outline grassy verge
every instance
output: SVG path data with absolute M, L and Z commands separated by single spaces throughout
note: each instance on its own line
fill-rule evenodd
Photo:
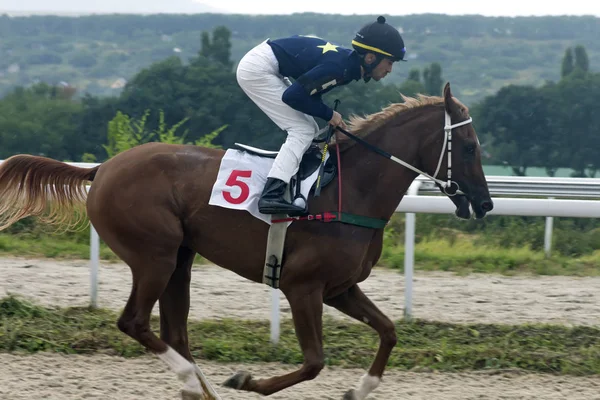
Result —
M 89 241 L 82 241 L 80 238 L 66 237 L 58 235 L 48 235 L 36 236 L 22 235 L 0 234 L 0 256 L 36 257 L 43 258 L 70 259 L 89 259 L 90 255 L 90 245 Z M 100 259 L 107 261 L 120 261 L 113 251 L 101 241 L 100 244 Z M 197 263 L 203 263 L 207 262 L 201 256 L 197 255 L 195 261 Z
M 542 275 L 600 276 L 600 250 L 576 257 L 570 257 L 555 255 L 547 258 L 543 252 L 531 250 L 528 246 L 505 248 L 489 245 L 476 245 L 474 241 L 466 239 L 452 242 L 442 239 L 431 239 L 420 242 L 415 247 L 415 267 L 420 270 L 437 271 L 452 271 L 460 274 L 475 273 L 499 273 L 507 275 L 513 275 L 522 273 Z M 400 245 L 386 245 L 380 261 L 380 265 L 403 270 L 404 266 L 404 247 Z
M 34 257 L 51 258 L 82 259 L 87 259 L 90 255 L 90 243 L 68 237 L 66 238 L 59 235 L 53 236 L 53 235 L 37 237 L 33 237 L 26 235 L 20 235 L 0 234 L 0 254 L 6 256 Z M 101 243 L 100 252 L 100 257 L 104 260 L 116 260 L 119 258 L 105 245 Z
M 568 327 L 545 325 L 460 325 L 421 321 L 411 323 L 397 322 L 398 345 L 392 353 L 388 366 L 404 370 L 466 371 L 471 370 L 517 368 L 534 372 L 583 375 L 600 374 L 600 329 L 588 327 Z M 146 354 L 142 347 L 118 331 L 115 324 L 118 315 L 112 311 L 81 308 L 45 308 L 11 297 L 0 299 L 0 351 L 33 353 L 43 351 L 67 353 L 90 354 L 99 352 L 130 357 Z M 287 320 L 282 324 L 281 343 L 276 347 L 269 345 L 269 323 L 237 320 L 190 322 L 189 331 L 194 357 L 221 362 L 278 362 L 300 364 L 302 359 L 292 325 Z M 345 367 L 368 367 L 372 361 L 378 345 L 378 336 L 365 325 L 324 319 L 324 340 L 326 364 Z M 157 319 L 152 319 L 153 329 L 158 329 Z
M 522 274 L 588 276 L 600 276 L 600 250 L 585 255 L 569 257 L 556 254 L 546 259 L 543 252 L 531 250 L 528 246 L 507 248 L 491 245 L 479 245 L 474 238 L 466 236 L 460 240 L 434 239 L 423 240 L 416 244 L 415 253 L 415 266 L 416 270 L 439 271 L 451 271 L 459 274 L 478 273 L 499 273 L 507 275 Z M 89 258 L 90 242 L 77 237 L 53 235 L 36 235 L 38 236 L 0 234 L 0 255 L 50 258 L 83 259 Z M 379 264 L 381 266 L 403 270 L 404 262 L 404 248 L 396 238 L 386 240 Z M 103 260 L 118 261 L 118 257 L 105 245 L 101 243 L 100 256 Z M 195 262 L 199 263 L 206 262 L 198 255 Z

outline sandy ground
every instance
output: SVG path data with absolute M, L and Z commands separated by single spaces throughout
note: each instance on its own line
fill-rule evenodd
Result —
M 416 318 L 459 323 L 473 322 L 488 323 L 519 323 L 536 322 L 572 325 L 600 325 L 600 278 L 550 277 L 510 277 L 491 275 L 473 275 L 462 277 L 449 273 L 427 273 L 416 271 L 413 292 L 413 313 Z M 15 258 L 0 258 L 0 298 L 9 293 L 18 294 L 43 304 L 68 306 L 90 304 L 90 275 L 88 261 L 31 260 Z M 250 282 L 227 270 L 213 266 L 202 266 L 193 271 L 190 319 L 219 318 L 270 319 L 271 289 L 264 285 Z M 392 319 L 402 318 L 404 306 L 404 277 L 397 272 L 376 268 L 369 278 L 360 286 L 382 311 Z M 99 306 L 118 310 L 123 308 L 130 292 L 131 278 L 129 268 L 123 263 L 104 263 L 100 266 L 98 300 Z M 283 318 L 291 318 L 288 301 L 280 294 L 280 309 Z M 346 318 L 339 312 L 326 306 L 325 313 L 335 317 Z
M 488 322 L 511 323 L 542 322 L 583 325 L 600 325 L 600 278 L 536 277 L 508 277 L 485 275 L 459 277 L 449 273 L 417 273 L 414 285 L 414 313 L 417 318 L 454 322 Z M 45 399 L 67 400 L 76 399 L 177 399 L 181 385 L 174 375 L 155 357 L 128 359 L 104 355 L 84 356 L 67 356 L 55 354 L 18 355 L 0 354 L 0 400 Z M 432 373 L 408 373 L 389 371 L 384 382 L 368 399 L 490 399 L 539 399 L 600 400 L 600 377 L 562 377 L 511 372 L 446 374 Z M 0 297 L 13 292 L 42 304 L 67 306 L 88 304 L 90 288 L 89 267 L 87 261 L 30 260 L 15 258 L 0 258 Z M 251 283 L 226 270 L 211 266 L 203 266 L 193 271 L 191 319 L 231 317 L 253 319 L 268 319 L 270 314 L 270 289 L 264 285 Z M 341 399 L 344 392 L 355 384 L 364 372 L 360 370 L 326 369 L 317 379 L 268 397 L 274 399 Z M 386 314 L 394 319 L 401 318 L 404 306 L 404 276 L 391 271 L 377 269 L 361 287 Z M 126 265 L 103 263 L 100 270 L 98 299 L 100 307 L 122 309 L 130 290 L 130 272 Z M 267 377 L 291 371 L 295 367 L 276 364 L 260 364 L 246 365 L 203 363 L 202 367 L 212 383 L 218 385 L 237 370 L 246 369 L 258 377 Z M 262 396 L 217 387 L 223 399 L 258 399 Z M 284 318 L 290 317 L 287 301 L 281 296 L 281 311 Z M 326 307 L 325 312 L 333 317 L 346 318 L 335 310 Z
M 173 374 L 157 359 L 148 357 L 125 359 L 100 355 L 90 357 L 41 354 L 30 356 L 20 356 L 0 354 L 0 399 L 13 400 L 49 399 L 56 400 L 97 399 L 115 399 L 124 400 L 145 399 L 168 400 L 177 398 L 181 386 Z M 389 372 L 384 381 L 368 399 L 469 400 L 548 399 L 591 400 L 600 399 L 600 378 L 580 377 L 557 377 L 546 375 L 522 374 L 508 371 L 499 373 L 442 374 Z M 326 368 L 316 380 L 303 383 L 267 398 L 276 400 L 341 399 L 345 391 L 354 385 L 364 372 L 360 370 L 343 370 Z M 206 363 L 201 366 L 223 400 L 262 399 L 260 395 L 236 391 L 218 386 L 239 368 L 244 368 L 259 378 L 289 372 L 291 368 L 273 364 L 267 364 L 246 366 Z

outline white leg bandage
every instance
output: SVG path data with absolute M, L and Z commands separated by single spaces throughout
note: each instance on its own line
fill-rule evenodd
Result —
M 197 377 L 196 377 L 194 365 L 169 346 L 168 349 L 165 353 L 157 354 L 159 358 L 167 364 L 177 375 L 180 380 L 184 382 L 184 390 L 202 395 L 204 394 L 204 392 Z
M 371 376 L 366 374 L 361 377 L 359 388 L 355 392 L 356 400 L 362 400 L 366 399 L 369 394 L 379 386 L 380 382 L 380 377 Z

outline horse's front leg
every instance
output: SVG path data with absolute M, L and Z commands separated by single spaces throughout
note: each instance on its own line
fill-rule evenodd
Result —
M 325 303 L 354 318 L 371 326 L 380 335 L 380 344 L 375 359 L 368 372 L 362 378 L 357 389 L 349 390 L 344 396 L 344 400 L 365 400 L 369 394 L 378 387 L 390 355 L 397 342 L 395 327 L 391 320 L 384 315 L 367 297 L 356 284 L 346 292 L 334 298 L 325 301 Z
M 304 358 L 304 363 L 300 369 L 288 374 L 267 379 L 254 380 L 249 372 L 239 372 L 225 382 L 224 386 L 240 390 L 251 391 L 266 395 L 272 394 L 302 382 L 316 378 L 324 366 L 324 360 L 322 338 L 323 293 L 322 287 L 311 287 L 295 288 L 287 294 L 293 318 L 296 333 Z

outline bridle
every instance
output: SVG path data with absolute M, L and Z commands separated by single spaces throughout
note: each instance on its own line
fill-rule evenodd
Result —
M 432 177 L 425 173 L 421 172 L 420 173 L 428 177 L 440 185 L 445 194 L 449 196 L 453 196 L 456 194 L 466 194 L 461 191 L 458 183 L 452 180 L 452 159 L 451 155 L 452 147 L 452 129 L 472 123 L 472 117 L 466 120 L 452 125 L 450 116 L 446 110 L 445 112 L 445 124 L 444 128 L 445 136 L 442 149 L 436 170 Z M 447 148 L 448 158 L 447 173 L 447 182 L 443 182 L 436 178 L 441 166 L 446 146 Z M 449 193 L 448 188 L 452 187 L 453 182 L 456 186 L 456 191 Z
M 430 175 L 386 152 L 373 145 L 368 143 L 362 139 L 340 127 L 335 128 L 342 133 L 373 151 L 399 164 L 432 180 L 439 185 L 447 196 L 453 196 L 457 194 L 465 195 L 457 182 L 452 180 L 452 159 L 451 155 L 452 149 L 452 129 L 472 123 L 472 117 L 455 124 L 451 124 L 451 118 L 447 111 L 445 111 L 444 140 L 437 167 L 433 176 Z M 445 151 L 448 155 L 447 176 L 447 181 L 445 182 L 437 178 L 444 156 Z M 455 184 L 456 190 L 450 193 L 449 190 Z

